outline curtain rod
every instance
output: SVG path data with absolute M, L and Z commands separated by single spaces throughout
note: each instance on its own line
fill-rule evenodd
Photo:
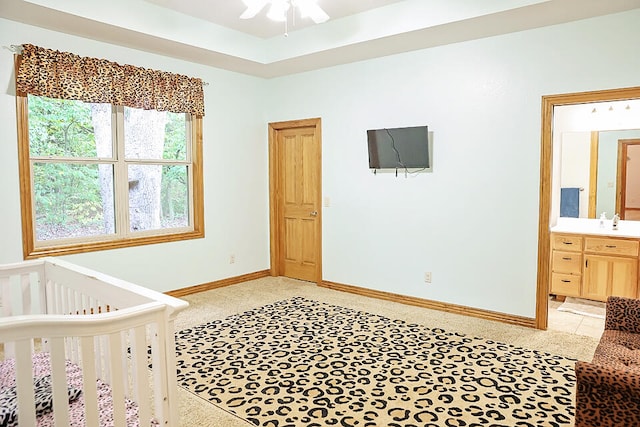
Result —
M 16 54 L 21 54 L 23 49 L 22 45 L 12 45 L 8 46 L 3 46 L 3 48 L 12 52 Z M 209 86 L 209 83 L 205 81 L 202 81 L 202 86 Z
M 22 51 L 22 45 L 12 45 L 8 46 L 3 46 L 3 48 L 10 51 L 14 53 L 20 54 Z

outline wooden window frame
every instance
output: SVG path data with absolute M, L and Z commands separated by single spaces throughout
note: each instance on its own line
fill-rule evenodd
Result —
M 115 238 L 111 235 L 99 240 L 94 236 L 90 236 L 85 239 L 64 240 L 48 242 L 36 242 L 31 163 L 29 137 L 28 110 L 28 98 L 26 94 L 18 93 L 16 99 L 18 146 L 22 231 L 23 257 L 29 259 L 47 256 L 56 256 L 161 243 L 194 239 L 204 237 L 204 210 L 202 156 L 202 117 L 191 115 L 190 124 L 187 134 L 190 134 L 191 162 L 192 186 L 190 193 L 190 204 L 192 211 L 192 225 L 187 232 L 183 227 L 176 232 L 171 229 L 164 229 L 148 231 L 131 236 Z

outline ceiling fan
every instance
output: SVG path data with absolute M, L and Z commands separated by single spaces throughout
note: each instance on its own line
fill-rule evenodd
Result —
M 287 12 L 292 7 L 294 11 L 298 9 L 302 18 L 310 17 L 316 24 L 325 22 L 329 19 L 329 15 L 316 4 L 317 0 L 242 0 L 247 7 L 246 11 L 239 17 L 242 19 L 249 19 L 254 17 L 259 13 L 270 3 L 270 7 L 266 16 L 274 21 L 287 22 Z

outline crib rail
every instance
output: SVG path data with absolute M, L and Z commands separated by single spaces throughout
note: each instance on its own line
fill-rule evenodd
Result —
M 154 301 L 165 303 L 168 316 L 173 320 L 178 312 L 188 306 L 186 302 L 129 282 L 54 258 L 44 258 L 39 260 L 0 266 L 0 301 L 2 305 L 1 316 L 8 316 L 30 314 L 88 314 L 104 312 L 143 304 Z
M 18 414 L 21 425 L 36 425 L 36 413 L 34 409 L 34 355 L 45 355 L 50 364 L 55 425 L 70 426 L 67 394 L 68 378 L 65 370 L 68 363 L 77 364 L 81 369 L 86 426 L 100 425 L 97 402 L 96 382 L 101 381 L 110 386 L 113 403 L 114 426 L 127 426 L 124 403 L 126 398 L 136 402 L 141 425 L 150 425 L 146 420 L 154 419 L 162 426 L 177 426 L 177 405 L 175 367 L 174 319 L 178 312 L 187 306 L 186 302 L 118 279 L 53 258 L 0 266 L 0 348 L 3 352 L 0 361 L 15 360 L 15 384 L 18 394 Z

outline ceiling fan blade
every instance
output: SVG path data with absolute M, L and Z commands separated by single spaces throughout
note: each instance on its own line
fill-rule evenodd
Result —
M 247 7 L 244 13 L 241 14 L 240 19 L 249 19 L 254 17 L 268 4 L 269 0 L 243 0 L 243 2 Z
M 287 12 L 290 7 L 289 1 L 285 0 L 271 0 L 271 6 L 268 12 L 267 17 L 271 19 L 278 22 L 285 22 L 287 19 Z
M 296 4 L 300 11 L 302 17 L 309 17 L 317 24 L 325 22 L 330 18 L 328 14 L 315 3 L 315 0 L 297 0 Z

